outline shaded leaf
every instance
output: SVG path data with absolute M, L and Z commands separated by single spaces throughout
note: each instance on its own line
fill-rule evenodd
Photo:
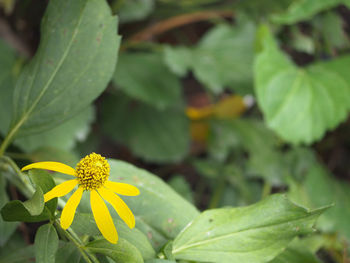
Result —
M 120 19 L 120 22 L 123 23 L 133 22 L 141 20 L 145 18 L 153 11 L 154 7 L 154 0 L 135 0 L 133 1 L 124 1 L 118 11 L 118 15 Z M 116 1 L 115 0 L 116 4 L 120 4 L 120 2 Z
M 77 248 L 70 243 L 69 242 L 65 242 L 63 245 L 58 248 L 56 255 L 55 263 L 68 263 L 66 262 L 73 263 L 79 263 L 81 258 L 81 255 Z
M 33 262 L 34 256 L 34 246 L 32 245 L 27 245 L 21 235 L 17 233 L 15 233 L 7 243 L 4 247 L 0 247 L 0 263 L 29 263 Z
M 272 195 L 256 204 L 247 207 L 237 208 L 225 208 L 209 210 L 205 211 L 183 230 L 175 239 L 173 245 L 173 255 L 178 259 L 191 260 L 205 262 L 225 262 L 236 263 L 265 262 L 272 259 L 282 251 L 295 236 L 308 233 L 313 231 L 312 227 L 316 219 L 325 209 L 309 211 L 290 202 L 282 195 Z
M 291 191 L 289 196 L 294 200 L 305 205 L 313 207 L 332 203 L 335 205 L 330 208 L 322 215 L 318 221 L 317 226 L 319 228 L 326 232 L 337 232 L 341 235 L 343 235 L 350 241 L 350 227 L 347 220 L 350 218 L 350 199 L 349 195 L 350 189 L 350 184 L 346 182 L 338 181 L 331 177 L 321 165 L 315 164 L 307 174 L 302 184 L 294 182 L 290 183 Z
M 284 262 L 293 263 L 321 263 L 321 262 L 308 248 L 304 247 L 302 243 L 298 243 L 299 240 L 296 240 L 296 242 L 293 241 L 285 250 L 274 259 L 268 263 L 286 263 Z
M 12 96 L 15 79 L 15 76 L 13 72 L 16 62 L 16 55 L 13 49 L 12 49 L 7 45 L 0 39 L 0 121 L 1 119 L 0 126 L 0 134 L 4 135 L 8 129 L 11 120 L 12 100 Z
M 234 90 L 244 94 L 249 93 L 252 82 L 253 46 L 255 31 L 255 26 L 251 23 L 244 23 L 234 27 L 227 24 L 220 24 L 209 31 L 201 40 L 197 46 L 190 50 L 180 47 L 179 50 L 171 50 L 169 47 L 166 53 L 166 61 L 171 69 L 183 76 L 187 68 L 193 70 L 195 77 L 206 87 L 211 91 L 215 93 L 219 93 L 227 86 Z M 187 60 L 181 60 L 183 56 L 187 56 Z
M 159 111 L 153 108 L 143 104 L 133 104 L 126 98 L 119 98 L 111 96 L 105 100 L 103 115 L 103 127 L 106 133 L 112 137 L 116 141 L 125 144 L 137 155 L 148 161 L 161 162 L 174 162 L 182 160 L 188 152 L 190 140 L 189 135 L 189 124 L 188 120 L 183 112 L 171 109 L 163 111 Z
M 301 0 L 299 1 L 294 1 L 286 10 L 283 14 L 277 14 L 271 17 L 273 22 L 284 24 L 291 24 L 310 19 L 316 14 L 324 10 L 336 7 L 337 5 L 344 4 L 350 6 L 350 2 L 347 0 L 321 0 L 323 1 L 315 0 Z
M 45 224 L 39 228 L 35 236 L 34 246 L 35 248 L 35 254 L 36 262 L 39 263 L 55 263 L 55 255 L 58 248 L 58 236 L 56 230 L 52 225 L 53 224 Z
M 0 247 L 4 246 L 5 244 L 14 232 L 15 231 L 18 224 L 19 223 L 12 222 L 8 222 L 4 221 L 2 217 L 0 217 Z M 2 208 L 9 200 L 9 198 L 6 192 L 6 181 L 4 176 L 3 176 L 0 171 L 0 208 Z
M 181 92 L 181 84 L 178 78 L 166 67 L 160 54 L 156 53 L 143 53 L 140 52 L 136 53 L 123 53 L 119 56 L 118 63 L 113 79 L 114 83 L 124 92 L 131 97 L 139 100 L 160 109 L 164 109 L 181 102 L 182 101 Z

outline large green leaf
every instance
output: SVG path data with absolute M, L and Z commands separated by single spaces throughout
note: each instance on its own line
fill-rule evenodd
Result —
M 181 95 L 181 85 L 179 79 L 166 67 L 160 54 L 156 53 L 143 53 L 139 52 L 137 53 L 122 53 L 118 60 L 118 64 L 113 80 L 122 91 L 129 95 L 129 96 L 154 106 L 159 109 L 164 109 L 172 105 L 178 104 L 182 100 Z
M 284 251 L 271 261 L 268 263 L 317 263 L 321 263 L 321 262 L 308 248 L 304 247 L 302 243 L 298 244 L 298 238 L 294 243 L 294 241 L 287 247 L 285 251 Z
M 294 200 L 305 205 L 313 207 L 332 203 L 335 205 L 332 207 L 322 215 L 318 221 L 317 227 L 326 232 L 337 232 L 341 235 L 345 236 L 350 241 L 350 227 L 348 222 L 350 217 L 350 198 L 349 194 L 350 190 L 350 184 L 346 182 L 338 181 L 329 175 L 327 171 L 320 165 L 316 163 L 307 174 L 304 181 L 300 183 L 295 182 L 290 184 L 291 191 L 289 196 Z
M 183 47 L 176 49 L 167 48 L 165 59 L 171 69 L 175 72 L 183 75 L 187 68 L 192 69 L 196 78 L 206 87 L 211 91 L 215 93 L 220 93 L 224 88 L 228 86 L 235 90 L 244 93 L 249 93 L 252 83 L 253 45 L 255 34 L 255 26 L 251 23 L 239 23 L 236 27 L 226 24 L 221 24 L 215 27 L 211 30 L 203 37 L 198 45 L 191 50 L 185 51 Z
M 104 90 L 113 73 L 116 60 L 119 42 L 119 38 L 116 33 L 117 20 L 112 15 L 106 2 L 98 0 L 79 0 L 75 1 L 63 0 L 51 0 L 42 22 L 40 46 L 35 56 L 28 65 L 24 68 L 19 77 L 14 92 L 14 114 L 9 136 L 29 134 L 51 128 L 73 116 L 86 107 Z
M 109 162 L 111 167 L 110 180 L 129 183 L 138 187 L 140 191 L 140 195 L 136 197 L 125 197 L 124 199 L 133 212 L 137 219 L 136 227 L 139 228 L 139 221 L 143 222 L 159 231 L 160 233 L 169 238 L 175 238 L 182 229 L 190 222 L 200 214 L 197 209 L 179 195 L 160 179 L 148 172 L 121 161 L 111 160 L 110 158 Z
M 173 254 L 176 259 L 181 259 L 205 262 L 212 262 L 249 263 L 253 262 L 257 263 L 270 261 L 283 250 L 294 237 L 301 234 L 306 234 L 313 231 L 312 227 L 316 219 L 325 209 L 309 211 L 290 202 L 282 195 L 273 195 L 255 204 L 247 207 L 235 208 L 225 208 L 209 210 L 205 211 L 182 231 L 175 239 L 173 245 Z
M 135 246 L 124 239 L 120 238 L 117 244 L 113 244 L 104 239 L 92 241 L 85 246 L 91 252 L 105 255 L 111 258 L 114 262 L 119 263 L 142 263 L 144 262 L 140 253 Z
M 81 112 L 64 123 L 50 130 L 27 136 L 19 138 L 15 140 L 14 144 L 21 148 L 25 152 L 32 152 L 37 150 L 43 147 L 51 147 L 56 149 L 69 150 L 73 148 L 77 141 L 81 141 L 85 139 L 87 135 L 90 130 L 90 125 L 94 118 L 94 112 L 93 107 L 88 107 Z
M 276 43 L 267 28 L 263 26 L 261 33 L 263 44 L 263 50 L 257 57 L 255 63 L 255 88 L 258 101 L 268 126 L 278 133 L 285 140 L 292 143 L 311 143 L 321 138 L 326 131 L 334 128 L 347 117 L 350 106 L 350 86 L 349 77 L 346 73 L 346 69 L 350 64 L 350 57 L 346 57 L 327 63 L 320 63 L 304 68 L 300 68 L 293 64 L 279 49 Z
M 53 224 L 45 224 L 39 228 L 35 236 L 35 240 L 34 244 L 35 248 L 35 253 L 36 263 L 55 263 L 55 255 L 58 248 L 58 236 L 56 230 L 52 225 Z
M 190 140 L 189 135 L 189 122 L 183 111 L 172 109 L 160 111 L 144 104 L 137 104 L 133 103 L 126 98 L 120 98 L 111 96 L 105 100 L 103 114 L 102 118 L 105 132 L 109 135 L 116 141 L 125 144 L 137 155 L 148 161 L 163 162 L 175 162 L 183 159 L 188 152 Z
M 272 16 L 272 20 L 277 23 L 286 24 L 293 24 L 301 21 L 310 19 L 316 14 L 320 12 L 337 6 L 341 4 L 345 4 L 350 8 L 350 0 L 321 0 L 323 1 L 317 0 L 298 0 L 300 1 L 295 1 L 287 8 L 285 13 Z

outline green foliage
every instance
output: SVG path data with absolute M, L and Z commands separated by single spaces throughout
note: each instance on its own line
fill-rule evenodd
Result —
M 121 5 L 119 1 L 115 0 L 113 5 L 117 10 L 118 8 L 117 13 L 121 23 L 125 23 L 137 21 L 141 20 L 145 18 L 151 13 L 154 8 L 155 2 L 154 0 L 145 0 L 127 1 L 123 1 Z
M 35 249 L 35 254 L 36 262 L 39 263 L 54 263 L 55 261 L 55 255 L 58 248 L 58 242 L 59 242 L 56 230 L 55 229 L 51 224 L 48 224 L 41 226 L 38 230 L 36 234 L 34 243 Z
M 96 240 L 91 242 L 86 246 L 88 250 L 97 253 L 105 255 L 111 258 L 114 262 L 137 263 L 142 263 L 143 261 L 142 257 L 140 253 L 134 245 L 123 239 L 119 239 L 117 244 L 112 244 L 105 240 Z
M 267 124 L 285 140 L 292 143 L 310 143 L 321 138 L 327 129 L 332 129 L 345 119 L 349 110 L 350 94 L 350 88 L 348 80 L 348 75 L 344 75 L 344 65 L 348 62 L 348 57 L 337 59 L 328 63 L 320 63 L 304 68 L 300 68 L 294 65 L 279 49 L 273 37 L 266 27 L 263 27 L 264 36 L 262 36 L 263 47 L 263 51 L 257 56 L 255 66 L 256 85 L 255 87 L 258 101 L 266 119 Z
M 252 0 L 248 1 L 192 0 L 111 0 L 56 0 L 27 2 L 0 1 L 6 15 L 1 19 L 0 68 L 0 263 L 54 262 L 87 263 L 135 262 L 156 263 L 243 262 L 270 263 L 339 263 L 347 260 L 350 239 L 349 154 L 350 67 L 348 20 L 350 0 Z M 92 152 L 101 153 L 110 164 L 109 181 L 129 184 L 140 189 L 128 197 L 126 185 L 120 183 L 115 191 L 130 209 L 135 218 L 135 226 L 131 229 L 133 218 L 120 200 L 118 205 L 104 198 L 112 221 L 91 214 L 90 192 L 96 189 L 85 189 L 79 204 L 74 204 L 73 194 L 80 185 L 62 190 L 77 172 L 66 167 L 69 174 L 34 169 L 23 173 L 19 168 L 33 162 L 49 161 L 60 162 L 75 168 L 81 157 Z M 119 238 L 116 244 L 109 243 L 101 226 L 115 225 Z M 109 169 L 98 172 L 83 167 L 85 178 L 93 182 Z M 58 185 L 59 197 L 44 203 L 44 195 Z M 64 217 L 69 210 L 74 212 L 71 225 L 65 230 Z M 90 163 L 100 170 L 100 162 Z M 124 222 L 127 213 L 130 224 Z
M 285 13 L 273 16 L 272 19 L 274 22 L 284 24 L 291 24 L 312 18 L 316 13 L 338 6 L 336 5 L 345 4 L 350 7 L 350 2 L 347 0 L 321 0 L 323 1 L 315 0 L 302 0 L 300 1 L 296 1 L 292 4 L 289 7 Z
M 209 210 L 203 213 L 180 233 L 181 234 L 174 240 L 173 249 L 174 258 L 190 260 L 218 262 L 261 262 L 265 262 L 272 259 L 282 251 L 295 236 L 312 232 L 312 227 L 317 217 L 321 214 L 324 209 L 311 211 L 308 211 L 288 201 L 285 196 L 277 195 L 268 198 L 254 205 L 243 208 L 222 208 L 213 210 Z
M 123 53 L 119 58 L 117 68 L 113 78 L 114 83 L 124 92 L 131 97 L 146 103 L 159 109 L 159 110 L 163 110 L 180 102 L 181 100 L 181 85 L 178 78 L 170 72 L 165 65 L 160 54 L 154 53 Z
M 6 244 L 6 243 L 15 230 L 18 224 L 13 222 L 6 222 L 1 216 L 0 218 L 0 247 L 1 247 Z M 3 175 L 0 172 L 0 207 L 3 207 L 9 200 L 9 198 L 6 192 L 6 181 Z
M 197 209 L 187 201 L 180 196 L 160 179 L 144 170 L 139 169 L 129 164 L 115 160 L 110 160 L 111 172 L 109 180 L 129 183 L 138 187 L 142 196 L 142 200 L 138 200 L 138 198 L 131 198 L 126 201 L 128 205 L 135 213 L 137 219 L 155 229 L 168 238 L 175 238 L 180 231 L 199 214 Z M 185 213 L 181 213 L 180 211 L 186 211 Z M 154 208 L 158 210 L 155 212 Z
M 350 199 L 348 194 L 350 189 L 349 183 L 337 181 L 330 176 L 324 168 L 316 164 L 310 170 L 307 174 L 302 184 L 295 182 L 291 184 L 291 189 L 290 196 L 298 202 L 313 207 L 319 207 L 320 205 L 331 204 L 331 203 L 335 205 L 323 214 L 318 222 L 318 227 L 327 232 L 337 232 L 341 235 L 343 235 L 350 241 L 350 228 L 348 224 L 348 219 L 350 215 Z
M 18 78 L 14 92 L 14 113 L 10 133 L 15 133 L 19 135 L 30 134 L 50 128 L 73 116 L 84 108 L 103 91 L 111 77 L 116 59 L 116 53 L 119 39 L 116 33 L 116 19 L 110 15 L 110 11 L 104 1 L 92 1 L 80 0 L 71 5 L 69 1 L 50 1 L 41 28 L 41 44 L 36 55 L 23 70 Z M 91 73 L 96 73 L 95 77 L 91 78 Z
M 103 113 L 104 125 L 105 132 L 113 138 L 116 142 L 120 142 L 127 145 L 136 154 L 146 160 L 160 162 L 173 162 L 178 161 L 184 158 L 188 151 L 189 145 L 189 126 L 188 121 L 184 113 L 175 109 L 170 109 L 161 111 L 144 104 L 138 103 L 137 105 L 125 97 L 119 97 L 110 96 L 105 102 L 105 109 Z M 126 117 L 125 112 L 129 113 Z
M 190 68 L 196 77 L 206 88 L 214 93 L 220 93 L 227 86 L 236 91 L 245 91 L 242 93 L 248 93 L 246 89 L 251 85 L 252 79 L 253 45 L 255 30 L 254 24 L 241 22 L 238 26 L 234 26 L 227 24 L 218 25 L 204 36 L 196 47 L 187 50 L 182 47 L 178 49 L 167 48 L 165 52 L 165 60 L 173 71 L 181 76 Z

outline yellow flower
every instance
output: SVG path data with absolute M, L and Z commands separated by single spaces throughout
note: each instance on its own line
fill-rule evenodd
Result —
M 120 183 L 108 181 L 108 177 L 110 172 L 110 167 L 106 159 L 100 155 L 95 153 L 91 153 L 85 157 L 77 164 L 76 169 L 62 163 L 56 162 L 39 162 L 28 165 L 22 168 L 22 171 L 33 169 L 44 169 L 54 171 L 71 175 L 77 178 L 65 182 L 58 185 L 44 195 L 44 201 L 46 202 L 56 197 L 64 196 L 70 192 L 78 185 L 78 189 L 74 192 L 67 202 L 61 214 L 60 222 L 63 229 L 69 228 L 73 221 L 76 209 L 80 201 L 84 191 L 90 191 L 90 201 L 91 207 L 95 221 L 102 235 L 111 243 L 117 243 L 118 235 L 111 216 L 103 199 L 109 202 L 119 215 L 130 228 L 135 227 L 135 218 L 131 211 L 125 203 L 117 194 L 129 196 L 135 196 L 139 194 L 139 190 L 134 186 L 124 183 Z

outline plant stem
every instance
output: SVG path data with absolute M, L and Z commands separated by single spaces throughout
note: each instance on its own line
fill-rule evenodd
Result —
M 224 176 L 220 176 L 218 181 L 211 199 L 209 205 L 209 209 L 215 208 L 218 207 L 220 201 L 222 197 L 223 193 L 225 189 L 225 181 L 226 181 Z
M 79 251 L 80 253 L 87 263 L 99 263 L 99 261 L 95 257 L 85 250 L 82 242 L 72 230 L 66 230 L 62 229 L 58 221 L 58 219 L 56 219 L 54 223 L 57 229 L 58 227 L 65 235 L 68 239 L 68 240 L 72 241 Z

